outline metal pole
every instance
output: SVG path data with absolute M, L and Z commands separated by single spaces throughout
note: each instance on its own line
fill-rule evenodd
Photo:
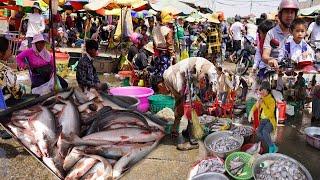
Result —
M 250 5 L 250 15 L 252 12 L 253 1 L 251 0 Z
M 55 43 L 53 33 L 52 31 L 53 27 L 53 21 L 52 6 L 52 0 L 50 0 L 49 3 L 49 29 L 50 27 L 51 31 L 49 31 L 49 37 L 51 34 L 52 48 L 53 58 L 55 70 L 54 71 L 54 88 L 56 84 L 56 64 L 55 49 Z

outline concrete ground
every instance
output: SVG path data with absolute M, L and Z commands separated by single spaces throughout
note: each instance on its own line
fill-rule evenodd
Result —
M 202 158 L 204 158 L 206 153 L 202 143 L 200 143 L 200 149 L 182 152 L 177 150 L 170 136 L 166 136 L 161 142 L 157 148 L 146 157 L 125 173 L 122 179 L 127 180 L 173 180 L 185 180 L 188 176 L 189 171 L 193 163 Z M 279 126 L 277 133 L 277 143 L 279 146 L 279 151 L 294 158 L 303 164 L 310 172 L 315 180 L 320 179 L 319 163 L 320 161 L 320 151 L 306 144 L 305 138 L 301 131 L 304 128 L 310 126 L 310 119 L 308 112 L 304 112 L 304 115 L 287 121 L 285 126 Z M 57 178 L 53 175 L 33 157 L 21 146 L 12 139 L 8 140 L 4 140 L 0 139 L 0 176 L 2 180 L 13 179 L 26 179 L 26 180 L 41 179 L 48 180 L 55 179 Z M 109 82 L 111 81 L 115 85 L 119 85 L 115 79 L 111 76 L 104 76 Z M 231 69 L 235 66 L 228 65 L 227 67 Z M 73 81 L 68 82 L 73 85 L 75 85 Z M 320 126 L 319 122 L 316 126 Z

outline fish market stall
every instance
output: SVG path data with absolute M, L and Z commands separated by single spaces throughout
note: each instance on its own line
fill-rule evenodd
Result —
M 76 89 L 71 89 L 70 91 L 62 92 L 54 96 L 50 95 L 41 97 L 21 107 L 4 111 L 0 115 L 2 118 L 1 124 L 22 146 L 56 176 L 61 179 L 93 179 L 100 178 L 104 179 L 111 178 L 118 179 L 134 165 L 142 159 L 156 147 L 164 135 L 164 129 L 162 126 L 166 123 L 148 114 L 143 114 L 132 109 L 136 108 L 138 102 L 133 99 L 131 104 L 126 103 L 130 98 L 121 98 L 104 94 L 99 94 L 96 90 L 91 90 L 84 93 Z
M 207 154 L 206 158 L 196 161 L 189 171 L 188 179 L 192 180 L 197 179 L 211 179 L 208 177 L 219 179 L 251 179 L 253 178 L 258 180 L 275 179 L 306 179 L 311 180 L 313 179 L 308 170 L 298 161 L 286 155 L 278 153 L 264 154 L 264 148 L 261 143 L 255 141 L 255 131 L 252 126 L 244 124 L 236 123 L 229 119 L 225 118 L 219 118 L 207 115 L 203 115 L 199 117 L 200 123 L 207 133 L 203 139 L 204 146 L 206 150 Z M 311 137 L 317 137 L 315 129 L 310 128 L 305 130 L 307 139 Z

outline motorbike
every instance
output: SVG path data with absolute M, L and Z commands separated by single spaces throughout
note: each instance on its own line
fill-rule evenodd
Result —
M 249 36 L 245 36 L 244 39 L 244 48 L 238 51 L 236 55 L 236 72 L 238 75 L 242 75 L 246 73 L 251 63 L 252 65 L 254 61 L 254 56 L 256 52 L 256 51 L 253 38 Z

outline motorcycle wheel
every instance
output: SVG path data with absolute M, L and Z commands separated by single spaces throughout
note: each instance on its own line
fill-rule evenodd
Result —
M 246 73 L 249 67 L 250 62 L 249 59 L 242 57 L 241 58 L 238 62 L 236 66 L 236 72 L 238 75 L 242 75 Z

